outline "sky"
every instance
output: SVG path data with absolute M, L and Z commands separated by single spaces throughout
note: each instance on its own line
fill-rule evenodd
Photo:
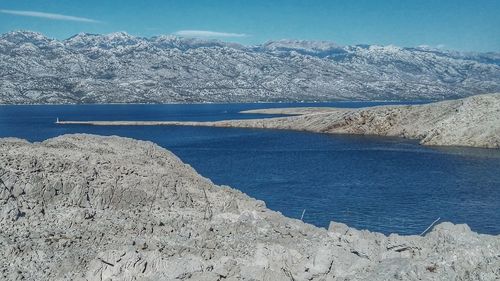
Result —
M 104 34 L 113 32 L 124 31 L 132 35 L 147 37 L 163 34 L 170 34 L 187 37 L 211 38 L 251 45 L 279 39 L 320 40 L 331 41 L 341 45 L 366 44 L 392 45 L 411 47 L 424 45 L 435 48 L 442 48 L 463 51 L 491 51 L 500 52 L 500 0 L 315 0 L 114 0 L 87 0 L 83 1 L 65 0 L 0 0 L 0 33 L 16 30 L 29 30 L 41 32 L 50 37 L 64 39 L 81 32 Z

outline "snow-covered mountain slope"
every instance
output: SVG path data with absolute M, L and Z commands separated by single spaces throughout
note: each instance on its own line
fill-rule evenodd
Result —
M 500 53 L 462 53 L 425 48 L 403 48 L 392 46 L 371 46 L 367 45 L 341 46 L 328 42 L 295 41 L 289 40 L 275 41 L 256 46 L 248 46 L 212 40 L 189 39 L 170 36 L 161 36 L 149 38 L 134 37 L 125 33 L 114 33 L 106 35 L 80 34 L 61 41 L 48 38 L 41 34 L 27 31 L 4 33 L 0 38 L 0 103 L 123 103 L 212 102 L 364 100 L 381 100 L 446 99 L 500 91 Z

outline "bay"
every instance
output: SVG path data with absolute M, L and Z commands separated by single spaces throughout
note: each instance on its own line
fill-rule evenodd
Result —
M 206 121 L 265 117 L 257 114 L 239 114 L 241 110 L 278 107 L 305 106 L 322 106 L 355 107 L 378 105 L 386 103 L 341 102 L 314 104 L 212 104 L 140 105 L 64 105 L 0 106 L 0 137 L 17 137 L 33 141 L 41 141 L 59 135 L 73 133 L 87 133 L 103 135 L 115 135 L 152 141 L 170 150 L 203 175 L 217 184 L 229 185 L 266 202 L 268 207 L 290 217 L 299 218 L 305 209 L 304 221 L 322 227 L 327 227 L 330 221 L 343 222 L 353 227 L 386 233 L 418 234 L 437 218 L 456 223 L 467 223 L 474 231 L 500 235 L 500 151 L 474 148 L 441 148 L 420 146 L 417 141 L 397 138 L 343 135 L 330 135 L 288 131 L 228 128 L 151 126 L 86 126 L 80 125 L 62 126 L 54 123 L 57 117 L 63 120 L 161 120 Z

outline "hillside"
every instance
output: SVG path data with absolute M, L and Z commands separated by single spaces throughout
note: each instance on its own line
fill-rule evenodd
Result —
M 135 37 L 124 33 L 116 33 L 105 35 L 79 34 L 65 40 L 55 40 L 38 33 L 26 31 L 17 31 L 0 35 L 0 104 L 70 103 L 146 103 L 197 102 L 317 101 L 344 100 L 439 100 L 500 91 L 500 55 L 496 53 L 463 53 L 419 47 L 415 48 L 367 45 L 341 46 L 328 42 L 282 40 L 269 42 L 256 46 L 246 46 L 225 42 L 164 36 L 148 38 Z

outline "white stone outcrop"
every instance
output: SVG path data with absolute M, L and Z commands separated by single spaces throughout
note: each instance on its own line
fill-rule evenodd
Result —
M 440 224 L 424 236 L 384 235 L 363 230 L 357 230 L 338 223 L 332 223 L 328 231 L 284 216 L 266 208 L 264 202 L 253 199 L 238 191 L 224 186 L 216 186 L 166 150 L 152 143 L 117 137 L 103 137 L 88 135 L 68 135 L 47 140 L 41 143 L 31 143 L 17 139 L 0 139 L 0 280 L 7 280 L 482 280 L 498 280 L 500 276 L 500 236 L 482 235 L 471 231 L 466 225 Z

